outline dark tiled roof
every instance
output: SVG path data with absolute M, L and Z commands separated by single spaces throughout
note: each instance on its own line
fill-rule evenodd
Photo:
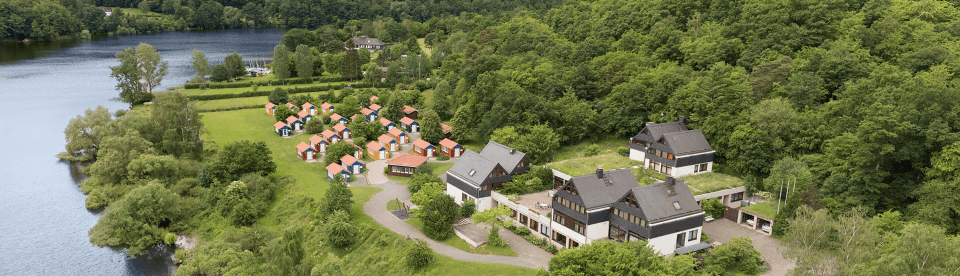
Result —
M 448 172 L 455 175 L 460 178 L 467 181 L 472 185 L 477 186 L 481 185 L 484 181 L 495 169 L 498 165 L 498 163 L 487 159 L 475 152 L 468 149 L 451 168 Z M 474 171 L 475 172 L 471 175 L 470 171 Z
M 697 129 L 698 130 L 692 130 L 680 132 L 668 133 L 663 135 L 664 142 L 672 151 L 673 155 L 681 155 L 699 153 L 713 151 L 712 148 L 705 138 L 701 130 Z
M 353 37 L 352 39 L 353 41 L 355 46 L 364 45 L 382 46 L 386 44 L 380 40 L 376 38 L 371 38 L 367 36 L 363 36 Z
M 580 197 L 583 201 L 586 209 L 605 206 L 617 201 L 628 191 L 632 188 L 640 186 L 630 169 L 621 169 L 619 170 L 604 171 L 604 179 L 599 179 L 595 173 L 577 177 L 573 177 L 569 185 L 574 185 Z
M 520 164 L 525 156 L 524 153 L 493 141 L 489 141 L 480 154 L 487 159 L 495 161 L 510 172 Z
M 675 181 L 673 196 L 668 190 L 670 185 L 666 182 L 660 182 L 645 186 L 630 189 L 640 208 L 649 222 L 658 222 L 658 220 L 671 219 L 686 214 L 699 212 L 700 208 L 693 196 L 684 180 L 680 179 Z M 678 202 L 680 209 L 675 209 L 674 202 Z
M 659 138 L 665 134 L 670 133 L 683 131 L 687 131 L 688 129 L 684 124 L 679 121 L 674 121 L 676 122 L 671 122 L 649 125 L 644 128 L 648 131 L 649 135 L 645 140 L 651 142 L 656 142 Z M 647 135 L 645 135 L 641 132 L 634 136 L 634 139 L 640 139 Z

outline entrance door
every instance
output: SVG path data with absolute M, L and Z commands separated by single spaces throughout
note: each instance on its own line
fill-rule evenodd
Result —
M 459 149 L 457 148 L 455 148 L 453 149 L 454 157 L 458 157 L 460 153 Z
M 412 132 L 418 132 L 418 125 L 412 125 L 411 128 L 412 128 Z
M 431 148 L 432 149 L 427 149 L 427 157 L 431 157 L 434 156 L 433 149 Z
M 360 166 L 358 165 L 353 165 L 353 173 L 355 174 L 359 174 L 360 172 Z
M 686 232 L 684 232 L 677 235 L 677 237 L 676 248 L 680 248 L 683 247 L 685 240 Z

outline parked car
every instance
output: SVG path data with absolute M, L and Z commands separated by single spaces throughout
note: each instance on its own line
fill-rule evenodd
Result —
M 772 230 L 771 224 L 770 223 L 766 223 L 761 226 L 761 230 L 765 232 L 770 233 Z
M 751 226 L 754 226 L 755 224 L 755 220 L 753 219 L 750 219 L 746 220 L 746 223 Z
M 704 217 L 705 221 L 705 222 L 709 222 L 715 219 L 712 216 L 708 215 Z

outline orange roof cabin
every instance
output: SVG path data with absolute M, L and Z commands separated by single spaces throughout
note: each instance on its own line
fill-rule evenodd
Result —
M 379 113 L 381 111 L 382 107 L 380 105 L 376 104 L 371 104 L 369 107 L 369 109 L 373 110 L 375 112 Z
M 398 149 L 398 144 L 396 140 L 391 136 L 387 134 L 383 134 L 377 138 L 378 141 L 380 145 L 385 147 L 389 149 L 391 151 L 397 151 Z
M 316 116 L 317 114 L 317 107 L 308 102 L 307 102 L 302 105 L 302 109 L 303 111 L 307 111 L 311 116 Z
M 418 119 L 418 110 L 412 107 L 405 105 L 403 107 L 403 111 L 405 115 L 406 118 L 409 118 L 414 120 Z
M 422 139 L 418 139 L 413 142 L 413 152 L 416 154 L 427 157 L 435 157 L 436 155 L 435 147 L 428 142 Z
M 451 137 L 452 131 L 452 127 L 443 123 L 441 123 L 441 128 L 445 138 L 449 139 Z
M 367 152 L 372 159 L 377 160 L 385 159 L 389 157 L 389 153 L 387 149 L 376 141 L 372 141 L 367 144 Z
M 309 145 L 307 143 L 301 142 L 296 146 L 297 150 L 297 156 L 303 160 L 312 160 L 316 158 L 316 151 Z
M 326 152 L 327 148 L 329 144 L 327 140 L 322 137 L 317 135 L 313 135 L 313 136 L 309 138 L 310 146 L 313 147 L 315 152 Z
M 419 123 L 408 117 L 402 117 L 400 120 L 400 126 L 406 129 L 407 133 L 408 132 L 414 133 L 419 131 Z
M 330 117 L 331 120 L 330 123 L 335 123 L 344 124 L 344 125 L 348 123 L 347 119 L 336 113 L 333 113 Z
M 292 112 L 293 111 L 296 111 L 296 106 L 289 102 L 285 104 L 287 105 L 286 106 L 290 108 Z
M 339 142 L 340 138 L 335 132 L 328 129 L 324 130 L 321 134 L 322 137 L 327 141 L 328 145 L 331 145 L 335 143 Z
M 274 124 L 275 130 L 276 133 L 280 136 L 289 136 L 290 132 L 290 128 L 288 124 L 284 122 L 280 121 L 278 121 L 278 122 Z
M 428 157 L 406 153 L 402 153 L 391 159 L 386 162 L 388 166 L 387 175 L 393 176 L 410 177 L 415 173 L 417 168 L 425 163 L 428 159 Z
M 380 98 L 377 96 L 371 96 L 370 98 L 370 102 L 372 103 L 378 100 Z
M 360 159 L 364 157 L 364 150 L 359 146 L 349 141 L 343 141 L 351 145 L 355 148 L 355 151 L 353 155 L 356 158 Z
M 403 131 L 398 128 L 393 128 L 388 131 L 388 134 L 394 138 L 399 144 L 405 144 L 407 143 L 409 138 L 408 137 Z
M 337 135 L 343 139 L 350 139 L 351 137 L 351 133 L 350 131 L 345 125 L 341 124 L 337 124 L 332 127 L 332 128 Z
M 327 102 L 324 102 L 321 106 L 321 110 L 323 114 L 328 114 L 329 112 L 333 112 L 335 109 L 335 107 L 331 104 Z
M 388 131 L 391 129 L 395 128 L 396 126 L 393 122 L 385 118 L 380 118 L 379 121 L 383 126 L 384 131 Z
M 265 105 L 266 113 L 270 115 L 274 115 L 274 110 L 275 112 L 276 105 L 272 103 L 269 103 Z
M 464 150 L 462 146 L 455 142 L 449 139 L 444 138 L 440 143 L 440 152 L 452 158 L 454 157 L 458 157 L 463 154 Z
M 351 116 L 350 119 L 351 122 L 356 120 L 357 114 L 355 114 Z
M 328 179 L 330 180 L 334 180 L 336 174 L 341 174 L 344 178 L 345 180 L 349 181 L 350 177 L 350 173 L 342 166 L 341 165 L 334 162 L 335 163 L 332 163 L 326 167 Z
M 364 113 L 365 119 L 369 122 L 373 122 L 378 119 L 377 114 L 377 112 L 367 108 L 364 108 L 360 111 L 363 115 Z
M 312 115 L 307 111 L 305 110 L 303 110 L 297 113 L 298 116 L 300 121 L 305 125 L 311 118 L 312 120 Z
M 292 116 L 289 116 L 286 120 L 291 129 L 295 131 L 298 131 L 302 129 L 302 121 L 296 117 Z
M 352 174 L 359 174 L 363 173 L 365 166 L 360 160 L 351 155 L 344 155 L 340 160 L 341 164 L 346 170 Z

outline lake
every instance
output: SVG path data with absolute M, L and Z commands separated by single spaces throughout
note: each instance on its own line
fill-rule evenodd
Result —
M 141 257 L 130 259 L 122 250 L 98 247 L 90 244 L 87 234 L 101 214 L 84 208 L 85 196 L 76 185 L 85 178 L 73 165 L 57 160 L 56 154 L 63 151 L 65 142 L 63 132 L 70 119 L 100 105 L 113 111 L 130 108 L 127 104 L 117 101 L 116 81 L 110 77 L 110 66 L 118 65 L 114 53 L 143 42 L 153 45 L 169 63 L 168 73 L 157 90 L 180 86 L 193 77 L 194 71 L 190 67 L 192 51 L 197 48 L 205 52 L 211 65 L 220 64 L 227 55 L 237 51 L 245 60 L 270 56 L 273 48 L 280 40 L 282 31 L 274 29 L 248 29 L 193 32 L 168 32 L 159 34 L 104 38 L 84 42 L 64 41 L 60 42 L 0 43 L 0 128 L 3 132 L 0 136 L 0 210 L 0 275 L 172 275 L 175 269 L 169 248 L 155 250 Z

